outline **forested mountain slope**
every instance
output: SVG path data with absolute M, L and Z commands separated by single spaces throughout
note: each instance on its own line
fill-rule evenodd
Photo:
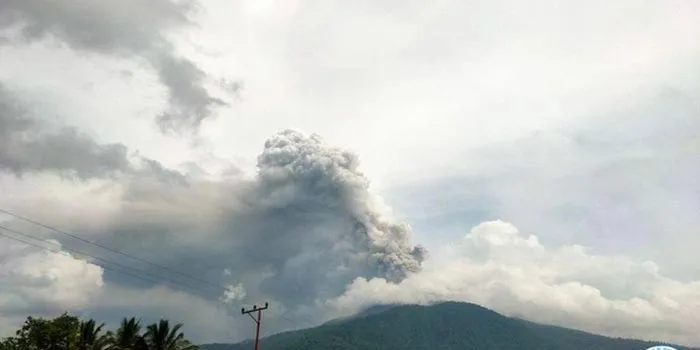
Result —
M 559 327 L 542 325 L 504 316 L 477 305 L 465 303 L 448 302 L 429 306 L 410 305 L 387 307 L 376 307 L 354 317 L 332 321 L 318 327 L 274 335 L 261 340 L 261 348 L 267 350 L 384 350 L 395 349 L 428 350 L 462 350 L 466 349 L 521 350 L 525 349 L 550 350 L 630 350 L 637 349 L 644 350 L 658 343 L 624 339 L 617 339 Z M 250 350 L 253 346 L 251 340 L 236 344 L 209 344 L 200 346 L 201 350 Z M 679 350 L 688 348 L 677 346 Z

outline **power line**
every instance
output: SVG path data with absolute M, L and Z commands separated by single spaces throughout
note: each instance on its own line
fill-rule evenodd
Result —
M 201 289 L 179 281 L 163 277 L 156 274 L 112 261 L 68 247 L 62 246 L 58 251 L 14 237 L 8 235 L 0 232 L 0 236 L 10 239 L 32 246 L 52 252 L 70 256 L 66 251 L 85 256 L 104 262 L 101 264 L 93 262 L 92 263 L 105 269 L 144 281 L 156 284 L 161 282 L 158 279 L 165 280 L 174 285 L 184 287 L 191 290 L 211 292 L 211 290 Z M 4 209 L 0 208 L 0 212 L 21 220 L 61 234 L 75 239 L 88 244 L 161 269 L 175 273 L 190 279 L 224 291 L 229 291 L 229 288 L 195 277 L 169 267 L 161 265 L 115 249 L 91 241 L 78 235 L 61 230 L 54 227 L 9 211 Z M 0 225 L 0 229 L 35 240 L 55 245 L 58 244 L 49 240 L 37 237 Z M 133 271 L 133 273 L 122 271 L 113 267 L 107 266 L 104 263 L 114 265 L 124 269 Z M 217 303 L 223 304 L 227 309 L 230 305 L 217 299 Z M 157 279 L 139 276 L 139 274 L 148 275 Z M 282 317 L 288 321 L 296 323 L 296 322 L 284 316 Z M 260 308 L 260 312 L 268 307 Z M 305 320 L 308 324 L 313 323 Z
M 60 249 L 51 249 L 47 247 L 34 243 L 28 241 L 23 239 L 11 236 L 4 232 L 0 231 L 0 237 L 1 237 L 19 242 L 29 246 L 31 246 L 54 253 L 72 257 L 69 253 Z M 90 262 L 93 264 L 102 267 L 103 269 L 112 271 L 136 279 L 147 282 L 156 284 L 160 282 L 159 281 L 148 278 L 143 277 L 138 275 L 116 269 L 111 267 L 96 263 Z M 222 304 L 226 307 L 227 305 L 219 300 L 216 304 Z M 19 234 L 13 230 L 9 230 L 7 231 Z M 124 266 L 116 263 L 112 263 L 116 265 Z M 70 250 L 64 247 L 63 249 Z M 56 243 L 48 241 L 50 243 Z M 94 257 L 92 257 L 98 259 L 100 258 Z M 37 238 L 32 237 L 33 239 Z
M 5 233 L 0 232 L 0 236 L 9 239 L 20 242 L 27 245 L 36 247 L 45 250 L 58 254 L 66 255 L 67 256 L 72 256 L 66 252 L 59 250 L 53 250 L 47 247 L 24 240 L 20 238 L 14 237 Z M 113 271 L 119 273 L 144 281 L 152 283 L 159 283 L 157 281 L 126 272 L 117 270 L 112 268 L 95 263 L 97 265 L 105 269 Z
M 164 280 L 176 286 L 184 287 L 193 291 L 201 292 L 205 291 L 211 294 L 211 290 L 207 290 L 175 280 L 157 275 L 148 271 L 141 270 L 96 256 L 92 255 L 88 253 L 67 247 L 61 246 L 57 251 L 21 240 L 21 242 L 28 244 L 57 253 L 67 254 L 64 252 L 67 251 L 94 259 L 102 262 L 105 264 L 109 264 L 120 267 L 120 268 L 133 271 L 134 273 L 152 276 L 143 280 L 146 280 L 158 284 L 158 280 L 151 279 L 151 277 Z M 41 238 L 0 225 L 0 229 L 33 240 L 55 245 L 58 244 L 47 239 Z M 92 263 L 112 271 L 123 272 L 112 267 L 104 266 L 105 265 L 93 262 Z M 14 239 L 14 237 L 4 234 L 0 232 L 0 234 L 8 238 Z M 129 273 L 133 278 L 133 274 Z
M 118 263 L 114 262 L 79 251 L 59 244 L 50 240 L 37 237 L 0 225 L 0 230 L 10 232 L 37 241 L 60 246 L 60 248 L 52 249 L 51 248 L 9 235 L 0 231 L 0 237 L 12 240 L 31 246 L 57 254 L 73 257 L 68 251 L 111 264 L 140 273 L 146 274 L 160 278 L 159 276 Z M 92 264 L 102 267 L 104 269 L 118 273 L 143 281 L 155 284 L 158 284 L 160 281 L 124 271 L 100 264 L 93 261 Z M 259 308 L 256 306 L 251 310 L 246 311 L 243 309 L 241 310 L 243 314 L 249 314 L 256 311 L 259 313 L 268 308 L 268 303 L 265 303 L 265 307 Z M 198 291 L 203 291 L 176 281 L 165 279 L 176 285 L 183 286 Z M 296 323 L 297 322 L 283 315 L 277 315 L 290 322 Z M 261 322 L 259 314 L 259 319 L 252 318 L 259 326 Z M 228 306 L 224 303 L 218 300 L 217 304 L 222 304 Z M 256 335 L 259 337 L 259 327 Z
M 55 232 L 72 238 L 91 245 L 104 249 L 113 253 L 118 254 L 163 270 L 178 274 L 194 281 L 218 288 L 228 292 L 228 288 L 222 286 L 190 275 L 182 272 L 138 257 L 97 243 L 91 241 L 75 234 L 64 231 L 37 221 L 14 213 L 4 209 L 0 208 L 0 212 L 35 225 L 48 229 Z
M 154 284 L 158 284 L 163 282 L 157 279 L 162 279 L 167 281 L 171 284 L 177 286 L 184 287 L 193 291 L 212 293 L 212 290 L 200 289 L 194 286 L 170 279 L 162 277 L 147 271 L 141 270 L 99 257 L 68 247 L 62 246 L 58 243 L 50 240 L 38 237 L 0 225 L 0 237 L 12 240 L 31 246 L 54 253 L 70 257 L 75 257 L 67 252 L 71 252 L 103 262 L 102 264 L 92 261 L 90 263 L 101 267 L 106 270 L 121 274 L 136 279 Z M 47 243 L 56 247 L 54 249 L 40 244 L 30 242 L 30 241 L 9 235 L 3 231 L 11 232 L 13 234 L 25 237 L 35 241 Z M 217 297 L 217 300 L 211 300 L 218 305 L 223 305 L 226 310 L 231 306 Z M 107 264 L 115 265 L 123 269 L 131 270 L 132 272 L 125 271 L 106 265 Z M 152 276 L 156 278 L 145 277 L 139 274 Z

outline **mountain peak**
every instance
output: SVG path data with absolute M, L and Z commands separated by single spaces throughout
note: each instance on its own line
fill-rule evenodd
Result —
M 647 349 L 660 343 L 646 341 L 612 338 L 564 328 L 543 325 L 505 316 L 476 304 L 453 302 L 443 302 L 430 305 L 373 305 L 353 316 L 328 322 L 318 327 L 275 335 L 262 339 L 262 346 L 267 350 L 308 350 L 325 349 L 358 350 L 408 349 L 423 350 L 435 349 L 446 350 L 468 349 L 519 350 L 526 349 L 549 350 L 587 350 L 591 349 L 610 350 Z M 200 350 L 248 350 L 250 342 L 236 344 L 201 345 Z M 675 346 L 678 350 L 690 348 Z

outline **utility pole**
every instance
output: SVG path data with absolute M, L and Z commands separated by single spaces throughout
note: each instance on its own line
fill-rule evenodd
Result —
M 258 308 L 255 304 L 251 310 L 245 310 L 245 308 L 242 308 L 241 311 L 242 314 L 247 314 L 256 324 L 255 350 L 259 350 L 259 341 L 261 321 L 262 315 L 262 311 L 268 309 L 269 304 L 266 302 L 264 307 Z M 257 319 L 250 314 L 257 311 Z

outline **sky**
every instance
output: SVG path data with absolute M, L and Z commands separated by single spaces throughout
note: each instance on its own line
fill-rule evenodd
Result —
M 0 236 L 0 329 L 8 334 L 29 315 L 49 316 L 68 311 L 115 325 L 127 315 L 149 322 L 165 317 L 185 324 L 186 335 L 195 342 L 232 342 L 252 337 L 254 324 L 240 314 L 240 307 L 269 302 L 263 334 L 306 327 L 380 303 L 475 302 L 507 315 L 609 335 L 700 345 L 700 127 L 700 21 L 700 3 L 693 1 L 438 1 L 122 0 L 0 0 L 0 209 L 85 239 L 83 241 L 0 212 L 0 234 L 16 238 L 35 237 L 34 247 Z

